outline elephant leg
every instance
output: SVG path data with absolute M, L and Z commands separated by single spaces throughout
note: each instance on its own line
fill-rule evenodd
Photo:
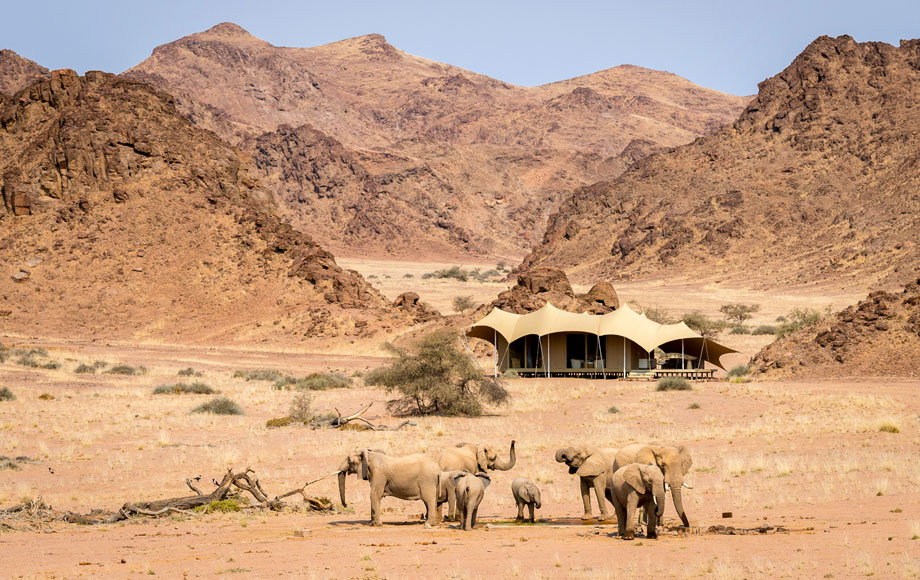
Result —
M 478 516 L 478 506 L 472 509 L 471 523 L 470 527 L 473 528 L 475 527 Z
M 625 507 L 622 503 L 615 499 L 613 503 L 617 519 L 618 527 L 618 534 L 621 540 L 624 538 L 626 529 L 626 511 Z
M 637 514 L 636 514 L 638 499 L 637 494 L 633 492 L 628 495 L 626 509 L 626 529 L 623 537 L 627 540 L 631 540 L 635 537 L 636 518 Z
M 582 520 L 592 519 L 592 511 L 591 507 L 588 483 L 585 478 L 579 478 L 580 482 L 580 492 L 582 497 L 584 509 L 584 515 L 582 516 Z
M 656 528 L 658 519 L 656 510 L 648 504 L 646 504 L 645 509 L 648 517 L 646 533 L 646 538 L 651 539 L 658 539 Z
M 593 483 L 594 490 L 600 513 L 599 518 L 601 520 L 607 520 L 611 518 L 606 504 L 606 478 L 602 476 L 598 476 L 594 478 Z
M 427 513 L 426 523 L 426 527 L 431 527 L 436 526 L 440 523 L 439 510 L 437 506 L 437 490 L 436 486 L 421 489 L 421 498 L 425 505 Z
M 535 523 L 535 505 L 534 503 L 530 503 L 529 505 L 528 503 L 529 513 L 529 519 L 530 523 Z
M 372 486 L 370 492 L 371 514 L 371 526 L 381 526 L 380 513 L 381 500 L 383 495 L 383 486 Z M 381 487 L 378 491 L 377 487 Z
M 464 503 L 464 504 L 460 506 L 460 525 L 463 530 L 471 530 L 470 521 L 473 512 L 469 508 L 469 506 Z
M 518 512 L 514 522 L 522 522 L 524 518 L 524 503 L 519 500 L 516 500 L 517 504 Z
M 447 491 L 448 504 L 447 517 L 447 521 L 457 521 L 458 517 L 458 510 L 456 492 L 456 487 L 449 485 Z

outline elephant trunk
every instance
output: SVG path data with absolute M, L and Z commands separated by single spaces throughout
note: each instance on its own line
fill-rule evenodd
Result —
M 656 516 L 660 519 L 663 517 L 665 509 L 666 503 L 666 496 L 663 484 L 660 487 L 656 486 L 653 490 L 655 509 Z
M 541 509 L 542 504 L 541 499 L 541 495 L 539 489 L 536 489 L 533 497 L 534 507 L 537 509 Z
M 515 444 L 515 440 L 512 440 L 509 453 L 509 457 L 508 461 L 504 462 L 496 460 L 494 464 L 494 470 L 509 470 L 513 468 L 516 462 Z
M 341 503 L 343 507 L 347 507 L 346 499 L 345 494 L 345 487 L 346 471 L 339 471 L 338 476 L 338 484 Z
M 682 502 L 681 490 L 682 488 L 681 482 L 676 485 L 672 484 L 671 487 L 671 493 L 675 508 L 684 526 L 689 528 L 689 521 L 685 513 Z

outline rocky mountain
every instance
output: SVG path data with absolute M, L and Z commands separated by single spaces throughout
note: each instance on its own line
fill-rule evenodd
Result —
M 915 279 L 900 292 L 892 293 L 881 291 L 873 292 L 856 306 L 851 306 L 827 320 L 768 345 L 755 356 L 752 365 L 755 372 L 771 376 L 800 375 L 834 377 L 879 376 L 920 377 L 916 362 L 920 357 L 920 279 Z
M 5 332 L 68 336 L 195 341 L 219 338 L 251 342 L 304 340 L 331 335 L 367 336 L 406 319 L 355 272 L 341 269 L 327 250 L 276 216 L 270 196 L 251 174 L 244 155 L 212 133 L 193 127 L 178 111 L 173 98 L 142 83 L 99 72 L 89 72 L 83 77 L 64 69 L 36 83 L 0 109 L 0 185 L 4 206 L 0 211 L 0 260 L 10 268 L 0 279 L 0 308 Z
M 619 178 L 577 190 L 551 218 L 542 244 L 525 260 L 524 267 L 542 265 L 562 267 L 578 278 L 604 276 L 621 278 L 691 276 L 698 280 L 738 282 L 766 287 L 824 283 L 864 288 L 877 284 L 890 287 L 914 274 L 920 256 L 920 119 L 915 108 L 920 100 L 920 40 L 902 41 L 898 47 L 882 43 L 858 43 L 848 36 L 818 38 L 781 73 L 760 83 L 758 94 L 735 123 L 690 144 L 644 158 Z
M 538 310 L 549 303 L 560 309 L 578 313 L 606 314 L 615 310 L 620 306 L 618 295 L 609 281 L 602 280 L 593 285 L 588 292 L 583 294 L 576 294 L 572 288 L 566 275 L 562 270 L 545 267 L 538 267 L 518 274 L 516 285 L 500 293 L 496 299 L 489 304 L 481 305 L 471 318 L 477 320 L 487 314 L 494 308 L 499 308 L 508 312 L 523 314 Z
M 11 50 L 5 49 L 0 49 L 0 103 L 5 95 L 9 97 L 38 80 L 50 76 L 50 72 L 45 68 L 30 60 L 22 57 Z
M 538 240 L 547 216 L 573 188 L 615 176 L 644 154 L 690 141 L 736 119 L 747 99 L 705 89 L 668 73 L 626 66 L 539 87 L 519 87 L 462 69 L 404 53 L 374 34 L 310 48 L 274 47 L 233 24 L 225 23 L 156 48 L 148 59 L 123 74 L 175 94 L 179 110 L 196 124 L 214 131 L 251 152 L 267 183 L 295 223 L 311 227 L 319 240 L 348 255 L 417 255 L 421 250 L 431 257 L 498 256 L 519 258 Z M 341 178 L 354 174 L 340 195 L 325 179 L 331 171 Z M 309 160 L 323 159 L 324 170 L 314 176 Z M 328 157 L 329 137 L 344 156 L 339 169 L 339 152 Z M 317 152 L 304 151 L 313 142 Z

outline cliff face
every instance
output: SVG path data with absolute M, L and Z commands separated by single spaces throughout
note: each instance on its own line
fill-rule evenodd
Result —
M 9 49 L 1 49 L 0 54 L 0 105 L 5 96 L 11 96 L 40 79 L 49 77 L 50 73 L 47 69 L 32 61 L 22 57 Z
M 368 332 L 367 319 L 384 320 L 394 316 L 383 298 L 356 273 L 340 269 L 329 252 L 276 216 L 270 197 L 250 174 L 238 151 L 213 134 L 194 127 L 178 113 L 173 98 L 138 82 L 95 71 L 81 77 L 70 71 L 55 71 L 49 78 L 32 85 L 0 110 L 0 185 L 4 206 L 0 211 L 0 258 L 12 268 L 0 280 L 0 310 L 11 311 L 4 324 L 5 329 L 61 335 L 76 332 L 90 336 L 201 339 L 229 335 L 245 341 Z M 266 321 L 277 322 L 279 326 L 261 328 Z
M 274 47 L 230 23 L 225 23 L 156 48 L 148 59 L 123 74 L 175 94 L 179 109 L 198 126 L 208 128 L 253 153 L 262 168 L 284 163 L 266 142 L 320 148 L 306 158 L 324 157 L 325 136 L 334 140 L 347 158 L 336 172 L 345 176 L 358 162 L 377 184 L 377 194 L 363 190 L 364 178 L 344 187 L 343 200 L 360 194 L 368 203 L 366 217 L 353 202 L 338 203 L 335 195 L 316 200 L 310 192 L 327 188 L 322 174 L 313 177 L 298 170 L 266 171 L 266 182 L 295 224 L 303 224 L 337 252 L 352 255 L 426 255 L 448 259 L 487 255 L 520 258 L 540 239 L 546 217 L 573 188 L 616 176 L 644 153 L 688 142 L 736 119 L 747 99 L 709 90 L 667 73 L 627 65 L 540 87 L 518 87 L 459 68 L 406 54 L 375 33 L 311 48 Z M 319 132 L 324 137 L 305 141 L 290 132 Z M 332 171 L 333 158 L 325 163 L 325 173 Z
M 542 243 L 523 264 L 560 266 L 579 277 L 602 275 L 632 278 L 665 274 L 734 281 L 770 287 L 821 282 L 862 286 L 903 283 L 920 257 L 916 240 L 920 239 L 920 119 L 915 110 L 920 94 L 920 40 L 905 41 L 898 47 L 880 43 L 857 43 L 847 37 L 817 39 L 780 74 L 761 83 L 758 95 L 733 125 L 688 145 L 642 159 L 621 178 L 577 190 L 551 218 Z

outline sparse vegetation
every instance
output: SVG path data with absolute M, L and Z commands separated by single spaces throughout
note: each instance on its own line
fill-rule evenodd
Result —
M 656 305 L 648 307 L 645 307 L 640 304 L 635 302 L 630 302 L 631 306 L 639 313 L 644 314 L 648 319 L 661 324 L 670 324 L 676 322 L 676 321 L 667 310 Z
M 899 426 L 892 422 L 885 422 L 879 426 L 879 432 L 892 433 L 900 433 L 900 429 Z
M 738 324 L 739 325 L 733 325 L 730 330 L 729 333 L 733 335 L 746 335 L 751 334 L 751 329 L 746 326 Z
M 390 345 L 388 347 L 395 357 L 394 363 L 369 373 L 366 379 L 367 384 L 383 386 L 388 394 L 397 394 L 398 398 L 388 402 L 388 409 L 395 414 L 412 414 L 427 415 L 432 414 L 477 416 L 482 414 L 484 403 L 498 405 L 507 403 L 510 395 L 499 380 L 488 377 L 458 348 L 455 331 L 444 329 L 429 334 L 416 343 L 413 352 Z
M 697 410 L 701 408 L 701 406 L 696 402 L 692 403 L 688 406 L 688 409 L 695 410 Z
M 664 377 L 658 380 L 656 390 L 659 391 L 685 391 L 692 390 L 690 383 L 685 377 L 669 376 L 668 377 Z
M 612 406 L 607 409 L 608 414 L 616 414 L 620 413 L 620 411 L 616 406 Z
M 353 380 L 338 372 L 328 373 L 324 373 L 316 372 L 301 378 L 297 378 L 292 376 L 284 376 L 277 380 L 274 385 L 274 389 L 295 390 L 325 390 L 339 388 L 347 388 L 353 386 Z
M 726 375 L 726 379 L 733 382 L 737 379 L 743 379 L 749 375 L 751 371 L 750 365 L 745 364 L 741 364 L 735 366 L 728 370 Z
M 153 395 L 164 394 L 212 394 L 216 391 L 206 384 L 201 382 L 195 382 L 190 384 L 178 383 L 170 385 L 166 384 L 157 386 L 153 391 Z
M 49 393 L 43 393 L 37 397 L 40 400 L 54 400 L 55 398 L 54 396 Z
M 196 407 L 192 410 L 192 413 L 208 413 L 220 415 L 240 415 L 244 414 L 242 409 L 237 403 L 226 397 L 218 397 Z
M 407 273 L 403 275 L 403 278 L 409 279 L 414 278 L 414 275 L 411 273 Z
M 479 267 L 468 271 L 459 266 L 453 266 L 453 267 L 423 274 L 421 278 L 424 280 L 431 279 L 452 279 L 461 282 L 466 282 L 471 278 L 479 282 L 485 282 L 492 278 L 501 276 L 501 272 L 497 270 L 488 270 L 482 273 Z
M 291 425 L 294 421 L 292 417 L 283 417 L 270 419 L 266 422 L 266 428 L 282 428 Z
M 105 371 L 106 374 L 133 376 L 145 374 L 148 370 L 142 366 L 132 366 L 123 364 L 119 364 L 112 367 Z
M 310 421 L 313 417 L 312 405 L 313 397 L 308 393 L 303 393 L 295 396 L 292 400 L 289 411 L 291 420 L 306 423 Z
M 506 268 L 506 265 L 504 261 L 499 261 L 496 265 L 496 270 L 501 271 L 499 272 L 504 272 Z
M 256 370 L 238 370 L 231 376 L 234 378 L 241 378 L 247 381 L 257 380 L 268 381 L 278 381 L 284 379 L 285 375 L 277 371 L 262 369 L 258 369 Z
M 472 296 L 466 295 L 468 296 L 455 296 L 453 300 L 453 307 L 455 312 L 460 313 L 467 311 L 474 307 L 474 302 Z
M 777 329 L 776 334 L 777 338 L 783 338 L 804 328 L 815 324 L 832 314 L 830 305 L 823 312 L 810 308 L 795 308 L 786 316 L 779 317 L 776 321 L 781 323 Z
M 0 388 L 0 401 L 11 401 L 16 399 L 16 397 L 12 391 L 8 387 Z
M 723 320 L 715 320 L 698 311 L 694 311 L 684 315 L 681 319 L 687 326 L 701 335 L 708 338 L 715 336 L 724 330 L 729 326 L 727 322 Z
M 177 375 L 181 377 L 199 377 L 203 376 L 203 372 L 197 371 L 190 367 L 185 369 L 178 371 Z
M 193 508 L 193 511 L 200 513 L 206 513 L 219 512 L 224 513 L 237 512 L 241 511 L 242 507 L 239 500 L 235 498 L 223 499 L 225 500 L 212 501 L 211 503 Z
M 751 330 L 751 335 L 774 335 L 777 333 L 778 327 L 773 325 L 760 325 Z
M 74 373 L 79 374 L 95 374 L 99 370 L 106 367 L 108 363 L 101 361 L 96 361 L 90 365 L 83 363 L 80 364 L 75 368 Z
M 719 310 L 729 322 L 734 322 L 736 326 L 743 326 L 745 322 L 751 318 L 754 314 L 760 310 L 760 304 L 755 304 L 730 303 L 722 305 Z

